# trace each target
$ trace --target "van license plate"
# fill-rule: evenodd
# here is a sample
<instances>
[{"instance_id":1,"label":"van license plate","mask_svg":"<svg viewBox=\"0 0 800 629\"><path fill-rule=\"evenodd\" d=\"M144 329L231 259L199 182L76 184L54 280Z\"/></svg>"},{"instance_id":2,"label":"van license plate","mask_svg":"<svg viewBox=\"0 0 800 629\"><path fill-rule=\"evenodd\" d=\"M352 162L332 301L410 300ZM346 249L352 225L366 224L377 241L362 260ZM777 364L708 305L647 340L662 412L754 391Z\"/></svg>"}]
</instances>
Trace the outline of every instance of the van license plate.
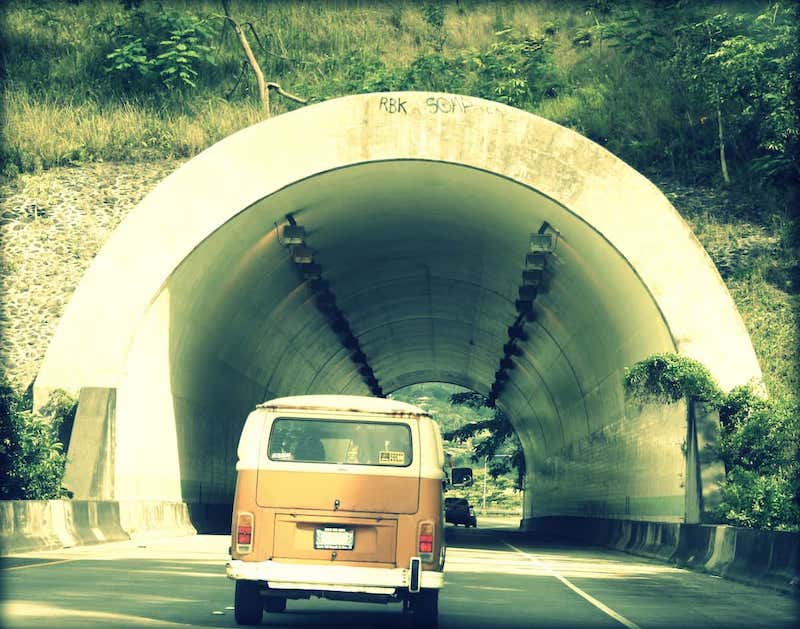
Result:
<instances>
[{"instance_id":1,"label":"van license plate","mask_svg":"<svg viewBox=\"0 0 800 629\"><path fill-rule=\"evenodd\" d=\"M315 529L314 546L315 549L337 550L352 550L354 546L354 530L350 529L329 527Z\"/></svg>"}]
</instances>

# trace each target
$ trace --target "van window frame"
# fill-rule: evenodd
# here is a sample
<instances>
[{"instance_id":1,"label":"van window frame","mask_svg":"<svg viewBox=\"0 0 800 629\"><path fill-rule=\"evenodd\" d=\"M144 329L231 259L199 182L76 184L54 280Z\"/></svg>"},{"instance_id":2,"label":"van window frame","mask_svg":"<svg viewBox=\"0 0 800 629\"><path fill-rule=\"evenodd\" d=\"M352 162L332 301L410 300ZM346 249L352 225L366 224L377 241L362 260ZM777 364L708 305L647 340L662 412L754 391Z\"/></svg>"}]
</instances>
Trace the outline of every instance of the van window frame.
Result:
<instances>
[{"instance_id":1,"label":"van window frame","mask_svg":"<svg viewBox=\"0 0 800 629\"><path fill-rule=\"evenodd\" d=\"M409 423L394 421L377 421L370 419L313 417L277 416L269 424L269 433L266 442L266 458L270 461L276 463L288 463L308 465L322 465L371 467L383 469L392 468L400 469L411 467L414 463L414 440L412 427ZM409 453L408 462L403 464L369 463L330 461L317 461L273 458L271 446L276 424L287 420L303 422L321 422L338 424L345 423L368 425L397 426L405 428L408 434Z\"/></svg>"}]
</instances>

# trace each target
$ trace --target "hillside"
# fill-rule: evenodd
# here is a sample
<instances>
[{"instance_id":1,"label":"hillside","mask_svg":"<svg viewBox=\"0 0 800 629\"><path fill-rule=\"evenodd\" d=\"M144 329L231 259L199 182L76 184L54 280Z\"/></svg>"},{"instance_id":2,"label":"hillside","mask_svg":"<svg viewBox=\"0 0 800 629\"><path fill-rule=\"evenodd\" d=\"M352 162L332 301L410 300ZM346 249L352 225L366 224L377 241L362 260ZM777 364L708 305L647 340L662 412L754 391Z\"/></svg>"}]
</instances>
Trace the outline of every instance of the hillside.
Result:
<instances>
[{"instance_id":1,"label":"hillside","mask_svg":"<svg viewBox=\"0 0 800 629\"><path fill-rule=\"evenodd\" d=\"M356 92L401 89L428 89L466 93L498 100L536 113L588 135L654 179L688 221L722 273L751 334L772 396L796 402L799 389L797 249L792 228L793 152L797 143L796 96L787 87L796 55L797 14L787 7L759 2L678 3L602 2L264 2L233 1L232 16L243 25L267 80L313 102ZM4 52L2 171L4 175L2 232L3 336L0 359L15 385L24 389L33 378L52 329L80 275L114 225L159 177L175 164L220 139L267 116L255 93L255 81L219 2L75 0L68 3L24 0L4 5L1 29ZM270 105L272 116L302 106L273 94ZM724 122L726 175L732 183L723 187L718 138ZM96 164L87 168L55 168Z\"/></svg>"}]
</instances>

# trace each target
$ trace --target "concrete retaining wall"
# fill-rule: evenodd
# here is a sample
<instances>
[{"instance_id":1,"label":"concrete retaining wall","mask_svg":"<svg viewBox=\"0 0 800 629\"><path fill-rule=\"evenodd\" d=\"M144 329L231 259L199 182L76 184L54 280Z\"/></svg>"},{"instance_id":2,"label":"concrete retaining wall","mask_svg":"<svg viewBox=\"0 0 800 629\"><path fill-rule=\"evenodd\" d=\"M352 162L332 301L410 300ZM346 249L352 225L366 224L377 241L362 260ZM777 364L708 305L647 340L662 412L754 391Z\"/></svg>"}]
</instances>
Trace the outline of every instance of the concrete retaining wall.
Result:
<instances>
[{"instance_id":1,"label":"concrete retaining wall","mask_svg":"<svg viewBox=\"0 0 800 629\"><path fill-rule=\"evenodd\" d=\"M125 540L148 534L171 535L186 535L195 533L185 503L122 503L114 501L97 501L43 500L39 501L0 501L0 554L9 554Z\"/></svg>"},{"instance_id":2,"label":"concrete retaining wall","mask_svg":"<svg viewBox=\"0 0 800 629\"><path fill-rule=\"evenodd\" d=\"M709 525L554 516L528 519L521 522L521 528L527 532L557 536L581 542L604 546L633 554L662 560L684 567L702 571L750 584L769 587L800 596L800 533L753 530L723 525Z\"/></svg>"}]
</instances>

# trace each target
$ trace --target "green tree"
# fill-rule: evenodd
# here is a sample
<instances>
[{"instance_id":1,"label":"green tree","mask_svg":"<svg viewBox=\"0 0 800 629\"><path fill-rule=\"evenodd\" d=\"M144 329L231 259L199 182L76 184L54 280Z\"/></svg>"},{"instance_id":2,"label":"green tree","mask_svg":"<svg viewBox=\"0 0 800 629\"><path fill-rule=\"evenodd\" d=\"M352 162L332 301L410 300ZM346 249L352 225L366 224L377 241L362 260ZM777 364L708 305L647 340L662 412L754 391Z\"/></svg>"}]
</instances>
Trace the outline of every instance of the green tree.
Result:
<instances>
[{"instance_id":1,"label":"green tree","mask_svg":"<svg viewBox=\"0 0 800 629\"><path fill-rule=\"evenodd\" d=\"M797 82L798 31L796 10L776 3L755 18L722 12L678 29L673 64L688 92L694 96L700 110L697 119L701 122L714 119L721 175L727 184L730 180L728 166L729 152L748 168L756 172L762 180L796 176L797 166L792 157L790 147L798 140L797 100L792 86Z\"/></svg>"},{"instance_id":2,"label":"green tree","mask_svg":"<svg viewBox=\"0 0 800 629\"><path fill-rule=\"evenodd\" d=\"M722 501L717 514L726 521L738 525L769 529L796 529L800 523L800 471L798 431L800 412L787 404L764 399L755 393L751 387L744 386L733 389L726 397L719 409L721 428L718 450L727 470L726 479L721 487Z\"/></svg>"},{"instance_id":3,"label":"green tree","mask_svg":"<svg viewBox=\"0 0 800 629\"><path fill-rule=\"evenodd\" d=\"M443 434L444 438L457 442L471 441L473 449L471 457L473 461L480 461L487 457L492 457L488 466L490 477L496 478L512 470L516 470L516 489L520 491L524 487L525 465L524 451L514 428L507 416L500 409L492 408L493 414L488 418L470 423ZM453 405L470 407L475 410L489 408L486 396L470 391L452 394L450 400ZM493 458L494 454L509 454L508 458Z\"/></svg>"},{"instance_id":4,"label":"green tree","mask_svg":"<svg viewBox=\"0 0 800 629\"><path fill-rule=\"evenodd\" d=\"M0 456L5 461L0 473L0 498L10 500L42 500L68 496L68 491L61 486L66 459L59 436L59 430L63 422L73 414L76 406L75 401L62 391L57 391L52 394L47 403L39 412L33 412L31 396L21 396L11 387L4 383L0 385Z\"/></svg>"}]
</instances>

